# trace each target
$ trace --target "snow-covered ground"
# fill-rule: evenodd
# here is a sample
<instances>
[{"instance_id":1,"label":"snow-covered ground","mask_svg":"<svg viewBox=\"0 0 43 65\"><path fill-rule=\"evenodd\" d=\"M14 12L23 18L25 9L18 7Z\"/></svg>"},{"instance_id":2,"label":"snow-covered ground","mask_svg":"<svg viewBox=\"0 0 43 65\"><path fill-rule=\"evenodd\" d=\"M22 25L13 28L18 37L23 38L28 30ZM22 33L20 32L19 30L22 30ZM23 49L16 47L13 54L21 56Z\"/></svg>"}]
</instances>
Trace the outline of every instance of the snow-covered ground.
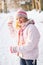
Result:
<instances>
[{"instance_id":1,"label":"snow-covered ground","mask_svg":"<svg viewBox=\"0 0 43 65\"><path fill-rule=\"evenodd\" d=\"M19 60L18 59L20 58L16 56L16 54L11 54L9 49L11 45L16 45L16 38L13 38L11 36L8 28L8 22L10 20L10 17L13 17L14 18L14 21L15 21L15 12L7 13L6 15L5 13L0 13L0 65L19 65ZM40 14L39 11L34 10L26 12L28 13L28 18L34 19L35 22L37 23L35 24L37 27L39 29L40 35L41 35L40 42L39 42L39 58L38 58L38 65L43 65L43 11ZM15 23L15 22L14 23Z\"/></svg>"}]
</instances>

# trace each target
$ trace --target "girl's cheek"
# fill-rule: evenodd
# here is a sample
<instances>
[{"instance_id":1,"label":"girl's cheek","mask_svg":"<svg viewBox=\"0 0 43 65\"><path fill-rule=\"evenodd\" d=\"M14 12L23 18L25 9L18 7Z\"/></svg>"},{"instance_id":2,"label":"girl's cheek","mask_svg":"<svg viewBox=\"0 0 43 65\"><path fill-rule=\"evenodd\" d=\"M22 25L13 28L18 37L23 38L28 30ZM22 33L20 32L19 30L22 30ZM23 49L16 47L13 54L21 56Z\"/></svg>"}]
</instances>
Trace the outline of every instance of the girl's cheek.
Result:
<instances>
[{"instance_id":1,"label":"girl's cheek","mask_svg":"<svg viewBox=\"0 0 43 65\"><path fill-rule=\"evenodd\" d=\"M19 20L19 23L22 23L22 20Z\"/></svg>"}]
</instances>

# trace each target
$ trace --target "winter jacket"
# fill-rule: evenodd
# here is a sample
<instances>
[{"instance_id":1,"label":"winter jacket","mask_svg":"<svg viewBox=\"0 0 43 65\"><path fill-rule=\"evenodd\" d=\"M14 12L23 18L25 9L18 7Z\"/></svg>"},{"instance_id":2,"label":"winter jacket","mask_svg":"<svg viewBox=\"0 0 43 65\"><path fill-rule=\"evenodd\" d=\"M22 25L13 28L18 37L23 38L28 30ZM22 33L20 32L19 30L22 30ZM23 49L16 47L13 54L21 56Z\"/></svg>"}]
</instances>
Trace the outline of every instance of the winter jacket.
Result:
<instances>
[{"instance_id":1,"label":"winter jacket","mask_svg":"<svg viewBox=\"0 0 43 65\"><path fill-rule=\"evenodd\" d=\"M28 59L27 60L29 59L34 60L38 58L39 52L38 46L39 42L40 36L39 32L36 26L34 25L36 24L31 23L27 26L26 27L23 32L24 39L25 43L26 44L17 46L17 52L21 53L19 55L19 56L24 59ZM27 24L28 23L24 24L27 25Z\"/></svg>"}]
</instances>

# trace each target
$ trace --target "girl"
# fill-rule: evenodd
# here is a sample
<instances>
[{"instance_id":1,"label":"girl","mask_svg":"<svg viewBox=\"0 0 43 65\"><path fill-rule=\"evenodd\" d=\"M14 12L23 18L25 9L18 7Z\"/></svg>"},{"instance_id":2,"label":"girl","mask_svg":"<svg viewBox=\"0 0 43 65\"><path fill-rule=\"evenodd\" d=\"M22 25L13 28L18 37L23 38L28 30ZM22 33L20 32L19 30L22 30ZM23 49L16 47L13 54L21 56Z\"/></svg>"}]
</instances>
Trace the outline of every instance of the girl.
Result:
<instances>
[{"instance_id":1,"label":"girl","mask_svg":"<svg viewBox=\"0 0 43 65\"><path fill-rule=\"evenodd\" d=\"M38 29L37 29L33 20L28 19L27 14L24 10L19 10L16 15L16 27L18 30L18 45L13 47L10 47L10 51L13 53L17 53L17 54L20 58L20 65L37 65L37 60L39 51L38 50L38 45L40 37L40 35ZM11 24L8 23L10 28L11 26L13 30L12 32L14 32L14 29L11 22Z\"/></svg>"}]
</instances>

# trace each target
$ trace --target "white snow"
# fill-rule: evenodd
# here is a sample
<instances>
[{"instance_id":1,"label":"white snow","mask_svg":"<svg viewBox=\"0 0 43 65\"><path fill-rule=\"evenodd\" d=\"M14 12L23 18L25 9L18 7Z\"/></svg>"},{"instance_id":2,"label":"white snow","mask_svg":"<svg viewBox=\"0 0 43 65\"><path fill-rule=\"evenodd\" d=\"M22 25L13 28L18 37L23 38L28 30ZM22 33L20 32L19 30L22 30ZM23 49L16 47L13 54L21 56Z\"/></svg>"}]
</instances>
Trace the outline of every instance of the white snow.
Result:
<instances>
[{"instance_id":1,"label":"white snow","mask_svg":"<svg viewBox=\"0 0 43 65\"><path fill-rule=\"evenodd\" d=\"M13 12L9 13L5 14L7 13L0 13L0 65L19 65L19 60L18 59L20 58L15 55L17 54L11 54L9 49L11 45L16 45L16 37L14 38L11 37L8 27L8 22L10 19L10 17L13 17L14 19L13 18L15 24L15 13L15 12ZM40 14L39 11L33 10L31 11L27 11L28 15L28 18L34 19L34 20L36 24L35 24L39 30L41 36L39 44L39 52L38 65L43 65L43 10Z\"/></svg>"}]
</instances>

